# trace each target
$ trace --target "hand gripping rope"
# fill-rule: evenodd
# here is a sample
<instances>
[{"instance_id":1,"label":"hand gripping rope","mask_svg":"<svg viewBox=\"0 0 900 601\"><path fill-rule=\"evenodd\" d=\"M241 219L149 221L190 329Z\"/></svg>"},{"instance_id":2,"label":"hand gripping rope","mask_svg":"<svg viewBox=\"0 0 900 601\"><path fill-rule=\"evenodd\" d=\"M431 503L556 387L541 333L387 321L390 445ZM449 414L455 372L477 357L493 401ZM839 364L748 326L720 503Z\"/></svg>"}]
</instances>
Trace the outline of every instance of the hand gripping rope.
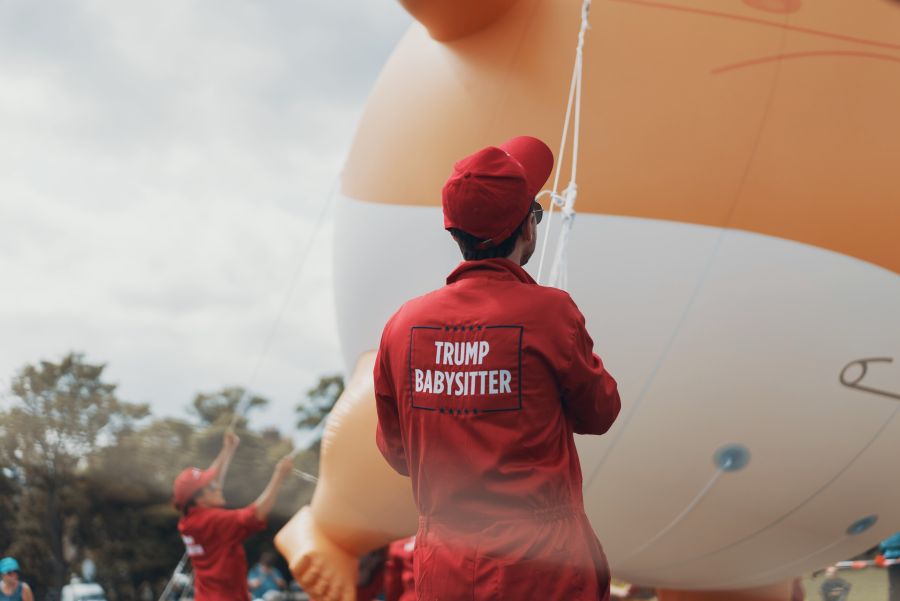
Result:
<instances>
[{"instance_id":1,"label":"hand gripping rope","mask_svg":"<svg viewBox=\"0 0 900 601\"><path fill-rule=\"evenodd\" d=\"M537 278L538 282L563 289L568 287L568 271L567 267L569 239L575 216L574 206L577 196L577 186L576 182L579 145L583 66L583 50L586 32L589 27L588 19L591 0L582 0L581 20L563 130L561 138L552 190L542 191L537 198L548 194L551 199L547 222L547 232L549 233L555 206L562 212L562 222L548 281L541 282L548 243L549 235L545 235L542 247ZM571 171L569 183L563 192L559 192L559 181L568 137L570 122L573 126Z\"/></svg>"}]
</instances>

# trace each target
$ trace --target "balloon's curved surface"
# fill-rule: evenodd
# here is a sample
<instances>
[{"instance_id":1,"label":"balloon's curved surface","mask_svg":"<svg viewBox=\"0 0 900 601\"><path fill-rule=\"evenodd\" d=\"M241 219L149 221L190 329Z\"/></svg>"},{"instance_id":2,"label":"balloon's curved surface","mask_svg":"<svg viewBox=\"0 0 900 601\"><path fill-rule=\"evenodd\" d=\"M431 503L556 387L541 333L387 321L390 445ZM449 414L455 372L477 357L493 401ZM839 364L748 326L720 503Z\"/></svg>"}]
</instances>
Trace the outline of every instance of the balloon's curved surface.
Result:
<instances>
[{"instance_id":1,"label":"balloon's curved surface","mask_svg":"<svg viewBox=\"0 0 900 601\"><path fill-rule=\"evenodd\" d=\"M671 588L708 589L748 588L774 583L865 550L900 527L900 480L892 475L900 444L900 390L900 177L894 164L900 152L900 2L892 0L594 0L587 42L576 221L569 256L569 289L585 314L599 353L620 384L624 410L610 434L579 439L588 512L618 577ZM416 23L399 44L372 93L346 166L336 222L336 286L342 343L349 366L377 344L384 321L406 299L439 286L458 260L457 249L442 228L439 191L455 160L483 146L525 133L559 146L581 3L575 0L506 0L471 21L449 22L439 0L404 3L435 35ZM362 440L359 453L373 453L374 441Z\"/></svg>"}]
</instances>

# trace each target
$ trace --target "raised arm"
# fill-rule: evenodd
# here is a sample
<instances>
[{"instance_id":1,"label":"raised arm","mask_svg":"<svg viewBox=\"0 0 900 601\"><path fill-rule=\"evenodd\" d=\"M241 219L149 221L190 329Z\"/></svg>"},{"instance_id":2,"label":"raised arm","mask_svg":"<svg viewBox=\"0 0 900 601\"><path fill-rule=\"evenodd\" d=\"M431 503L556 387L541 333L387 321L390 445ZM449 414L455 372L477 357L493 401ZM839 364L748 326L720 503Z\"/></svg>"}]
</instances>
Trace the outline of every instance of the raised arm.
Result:
<instances>
[{"instance_id":1,"label":"raised arm","mask_svg":"<svg viewBox=\"0 0 900 601\"><path fill-rule=\"evenodd\" d=\"M230 429L227 429L223 437L223 446L219 453L211 465L209 469L215 469L217 474L214 481L220 488L224 486L224 482L232 459L240 443L239 437Z\"/></svg>"},{"instance_id":2,"label":"raised arm","mask_svg":"<svg viewBox=\"0 0 900 601\"><path fill-rule=\"evenodd\" d=\"M293 456L289 454L279 460L269 482L266 487L255 502L255 507L256 517L260 520L265 520L272 509L277 499L278 494L283 484L284 480L291 472L293 468Z\"/></svg>"},{"instance_id":3,"label":"raised arm","mask_svg":"<svg viewBox=\"0 0 900 601\"><path fill-rule=\"evenodd\" d=\"M401 5L415 18L426 27L432 38L442 41L448 41L463 37L489 26L510 9L518 0L400 0Z\"/></svg>"}]
</instances>

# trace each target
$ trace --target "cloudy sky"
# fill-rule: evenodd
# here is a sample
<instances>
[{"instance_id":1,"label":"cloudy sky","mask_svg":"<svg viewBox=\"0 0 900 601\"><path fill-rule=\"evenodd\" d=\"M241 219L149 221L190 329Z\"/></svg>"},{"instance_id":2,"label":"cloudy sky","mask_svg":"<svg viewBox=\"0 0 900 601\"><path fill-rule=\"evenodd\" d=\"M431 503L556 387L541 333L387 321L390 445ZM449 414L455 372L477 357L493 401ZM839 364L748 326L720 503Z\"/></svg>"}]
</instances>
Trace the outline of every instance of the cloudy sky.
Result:
<instances>
[{"instance_id":1,"label":"cloudy sky","mask_svg":"<svg viewBox=\"0 0 900 601\"><path fill-rule=\"evenodd\" d=\"M181 415L195 392L247 384L274 402L256 425L291 423L294 405L320 374L341 370L331 286L331 214L326 208L367 96L384 62L411 20L394 0L183 0L163 2L80 0L53 3L10 0L0 3L0 290L0 387L7 390L11 376L25 363L59 358L69 350L84 351L89 361L108 363L107 373L125 399L152 403L155 414Z\"/></svg>"}]
</instances>

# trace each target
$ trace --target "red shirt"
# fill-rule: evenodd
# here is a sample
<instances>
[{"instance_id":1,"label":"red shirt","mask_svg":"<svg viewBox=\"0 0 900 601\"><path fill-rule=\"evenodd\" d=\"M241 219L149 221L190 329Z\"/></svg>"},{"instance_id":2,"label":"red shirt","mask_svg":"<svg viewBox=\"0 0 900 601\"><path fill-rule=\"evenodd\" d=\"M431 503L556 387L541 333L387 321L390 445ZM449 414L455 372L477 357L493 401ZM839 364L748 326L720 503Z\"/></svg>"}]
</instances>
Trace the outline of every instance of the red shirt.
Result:
<instances>
[{"instance_id":1,"label":"red shirt","mask_svg":"<svg viewBox=\"0 0 900 601\"><path fill-rule=\"evenodd\" d=\"M408 302L386 323L374 371L378 418L377 445L396 471L410 476L419 513L424 516L463 522L473 519L525 517L544 510L567 507L583 513L582 474L572 433L603 434L613 423L621 406L616 383L604 368L585 326L584 318L566 291L537 285L521 267L506 259L462 262L447 279L447 286Z\"/></svg>"},{"instance_id":2,"label":"red shirt","mask_svg":"<svg viewBox=\"0 0 900 601\"><path fill-rule=\"evenodd\" d=\"M193 507L179 521L178 529L182 536L193 567L195 596L196 601L248 601L250 597L247 581L248 571L245 552L242 545L243 541L254 533L266 528L266 521L257 519L255 504L240 509L230 510L219 508Z\"/></svg>"}]
</instances>

